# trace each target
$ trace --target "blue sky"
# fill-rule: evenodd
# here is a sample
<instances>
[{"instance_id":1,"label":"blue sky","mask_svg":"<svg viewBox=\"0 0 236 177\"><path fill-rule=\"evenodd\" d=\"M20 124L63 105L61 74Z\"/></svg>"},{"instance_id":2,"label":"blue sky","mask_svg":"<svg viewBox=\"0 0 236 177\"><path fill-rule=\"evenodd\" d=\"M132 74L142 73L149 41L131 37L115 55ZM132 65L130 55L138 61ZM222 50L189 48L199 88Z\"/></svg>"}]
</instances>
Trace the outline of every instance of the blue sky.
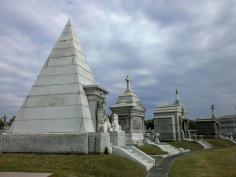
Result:
<instances>
[{"instance_id":1,"label":"blue sky","mask_svg":"<svg viewBox=\"0 0 236 177\"><path fill-rule=\"evenodd\" d=\"M110 91L107 100L108 107L114 105L117 98L125 89L125 78L128 74L132 79L132 88L139 97L148 110L145 117L152 118L154 108L161 104L174 103L175 88L180 89L180 98L186 107L191 118L206 117L210 115L210 105L215 103L218 115L235 113L236 97L236 18L236 0L230 0L225 1L219 0L191 0L172 1L164 0L146 0L102 1L92 0L88 1L60 0L20 0L0 0L0 51L1 55L0 64L0 114L14 115L19 108L30 89L55 42L62 30L69 16L81 41L83 50L97 83Z\"/></svg>"}]
</instances>

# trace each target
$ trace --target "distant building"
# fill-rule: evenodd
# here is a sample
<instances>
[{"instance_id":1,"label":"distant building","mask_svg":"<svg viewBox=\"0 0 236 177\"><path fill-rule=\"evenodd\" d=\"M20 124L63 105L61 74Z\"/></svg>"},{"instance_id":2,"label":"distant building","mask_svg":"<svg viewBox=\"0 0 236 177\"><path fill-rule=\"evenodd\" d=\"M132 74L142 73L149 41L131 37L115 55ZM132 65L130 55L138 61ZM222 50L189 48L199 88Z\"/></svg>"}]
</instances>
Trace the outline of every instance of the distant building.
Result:
<instances>
[{"instance_id":1,"label":"distant building","mask_svg":"<svg viewBox=\"0 0 236 177\"><path fill-rule=\"evenodd\" d=\"M221 126L220 134L224 135L225 136L230 136L232 135L235 139L236 137L236 115L223 115L219 117L220 126Z\"/></svg>"},{"instance_id":2,"label":"distant building","mask_svg":"<svg viewBox=\"0 0 236 177\"><path fill-rule=\"evenodd\" d=\"M180 141L190 137L190 135L188 127L188 121L189 121L185 107L180 103L178 90L176 90L176 99L174 104L165 105L157 107L154 112L154 131L159 134L159 140L164 141Z\"/></svg>"},{"instance_id":3,"label":"distant building","mask_svg":"<svg viewBox=\"0 0 236 177\"><path fill-rule=\"evenodd\" d=\"M211 108L212 114L211 118L198 118L196 121L197 131L197 135L203 135L203 138L217 138L219 134L220 128L220 123L218 119L216 118L215 113L215 105L211 105Z\"/></svg>"}]
</instances>

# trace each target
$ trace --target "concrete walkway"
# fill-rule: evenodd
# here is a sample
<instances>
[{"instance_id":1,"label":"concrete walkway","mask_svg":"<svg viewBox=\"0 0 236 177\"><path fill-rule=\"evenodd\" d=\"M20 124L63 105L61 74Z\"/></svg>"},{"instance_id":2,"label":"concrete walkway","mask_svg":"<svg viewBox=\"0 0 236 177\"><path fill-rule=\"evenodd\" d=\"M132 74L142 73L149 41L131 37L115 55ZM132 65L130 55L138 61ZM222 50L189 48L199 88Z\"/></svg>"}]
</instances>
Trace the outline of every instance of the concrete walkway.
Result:
<instances>
[{"instance_id":1,"label":"concrete walkway","mask_svg":"<svg viewBox=\"0 0 236 177\"><path fill-rule=\"evenodd\" d=\"M180 156L180 155L181 154L172 156L162 159L160 163L156 166L152 167L150 171L148 173L146 177L168 177L169 170L172 164L172 162Z\"/></svg>"},{"instance_id":2,"label":"concrete walkway","mask_svg":"<svg viewBox=\"0 0 236 177\"><path fill-rule=\"evenodd\" d=\"M53 174L51 173L33 173L17 172L0 172L0 177L49 177Z\"/></svg>"}]
</instances>

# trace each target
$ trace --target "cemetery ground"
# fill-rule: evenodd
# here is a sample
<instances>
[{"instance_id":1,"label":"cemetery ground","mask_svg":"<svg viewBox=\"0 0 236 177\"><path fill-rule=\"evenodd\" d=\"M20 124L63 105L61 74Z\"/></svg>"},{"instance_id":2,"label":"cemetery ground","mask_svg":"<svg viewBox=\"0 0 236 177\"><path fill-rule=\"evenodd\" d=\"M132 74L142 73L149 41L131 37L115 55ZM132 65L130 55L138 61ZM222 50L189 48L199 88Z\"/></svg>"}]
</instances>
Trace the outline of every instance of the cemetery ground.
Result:
<instances>
[{"instance_id":1,"label":"cemetery ground","mask_svg":"<svg viewBox=\"0 0 236 177\"><path fill-rule=\"evenodd\" d=\"M236 146L231 142L226 140L218 139L206 139L206 141L210 143L213 147L211 148L215 149L224 148L228 148L234 146Z\"/></svg>"},{"instance_id":2,"label":"cemetery ground","mask_svg":"<svg viewBox=\"0 0 236 177\"><path fill-rule=\"evenodd\" d=\"M213 177L229 177L236 176L235 163L236 165L236 146L232 143L226 140L218 139L207 139L208 142L213 145L212 149L208 150L195 151L193 152L180 157L174 162L170 170L169 177L177 177L181 176L190 177L204 177L208 176Z\"/></svg>"},{"instance_id":3,"label":"cemetery ground","mask_svg":"<svg viewBox=\"0 0 236 177\"><path fill-rule=\"evenodd\" d=\"M199 143L195 142L186 141L183 141L179 142L170 142L168 143L178 148L190 149L192 151L204 150L203 149L202 147Z\"/></svg>"},{"instance_id":4,"label":"cemetery ground","mask_svg":"<svg viewBox=\"0 0 236 177\"><path fill-rule=\"evenodd\" d=\"M171 168L169 173L169 177L182 177L180 176L189 177L231 177L236 176L235 163L236 165L236 150L235 146L230 148L218 149L217 148L210 150L200 151L196 151L192 153L187 154L177 159L173 164Z\"/></svg>"},{"instance_id":5,"label":"cemetery ground","mask_svg":"<svg viewBox=\"0 0 236 177\"><path fill-rule=\"evenodd\" d=\"M65 155L31 154L17 154L0 154L0 171L9 172L39 172L43 173L47 172L50 173L54 173L53 177L114 177L144 177L146 173L144 168L138 164L123 158L111 155L71 155L65 154Z\"/></svg>"},{"instance_id":6,"label":"cemetery ground","mask_svg":"<svg viewBox=\"0 0 236 177\"><path fill-rule=\"evenodd\" d=\"M149 144L145 144L143 145L137 145L137 148L149 155L162 155L167 153L163 151L159 148L153 145Z\"/></svg>"},{"instance_id":7,"label":"cemetery ground","mask_svg":"<svg viewBox=\"0 0 236 177\"><path fill-rule=\"evenodd\" d=\"M72 155L66 154L62 155L54 154L33 154L9 153L9 154L0 154L0 171L9 172L41 172L54 173L53 177L65 177L69 176L74 177L124 177L143 177L147 174L142 166L124 158L111 155ZM187 149L191 149L191 152L181 156L172 163L170 170L169 177L177 177L181 176L190 177L199 177L203 176L220 177L236 176L235 164L236 162L236 149L235 145L228 141L219 139L210 139L206 140L214 146L211 150L204 150L198 143L184 141L180 142L173 142L169 143L177 147L181 147ZM136 146L149 155L161 155L166 153L154 145L145 145ZM157 162L158 165L161 159L159 158Z\"/></svg>"}]
</instances>

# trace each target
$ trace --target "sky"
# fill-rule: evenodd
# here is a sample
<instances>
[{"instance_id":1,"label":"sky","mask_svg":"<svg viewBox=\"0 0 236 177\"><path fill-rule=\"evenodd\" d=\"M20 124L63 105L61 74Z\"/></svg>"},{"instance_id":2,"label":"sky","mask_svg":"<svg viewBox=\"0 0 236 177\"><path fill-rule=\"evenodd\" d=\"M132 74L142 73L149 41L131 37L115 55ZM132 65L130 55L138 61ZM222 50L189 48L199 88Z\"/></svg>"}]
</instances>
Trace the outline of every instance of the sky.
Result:
<instances>
[{"instance_id":1,"label":"sky","mask_svg":"<svg viewBox=\"0 0 236 177\"><path fill-rule=\"evenodd\" d=\"M87 1L73 0L1 0L0 5L0 108L0 115L6 114L10 116L15 115L27 95L69 17L79 37L83 52L91 69L97 83L109 91L107 98L107 108L115 104L118 96L125 91L125 76L130 75L132 89L139 97L142 103L147 109L146 118L153 118L153 112L156 106L175 102L175 89L179 89L181 101L185 106L191 119L210 116L210 104L216 104L216 115L229 114L234 114L236 110L236 6L236 0L197 0L122 0L107 1L103 0L91 0Z\"/></svg>"}]
</instances>

